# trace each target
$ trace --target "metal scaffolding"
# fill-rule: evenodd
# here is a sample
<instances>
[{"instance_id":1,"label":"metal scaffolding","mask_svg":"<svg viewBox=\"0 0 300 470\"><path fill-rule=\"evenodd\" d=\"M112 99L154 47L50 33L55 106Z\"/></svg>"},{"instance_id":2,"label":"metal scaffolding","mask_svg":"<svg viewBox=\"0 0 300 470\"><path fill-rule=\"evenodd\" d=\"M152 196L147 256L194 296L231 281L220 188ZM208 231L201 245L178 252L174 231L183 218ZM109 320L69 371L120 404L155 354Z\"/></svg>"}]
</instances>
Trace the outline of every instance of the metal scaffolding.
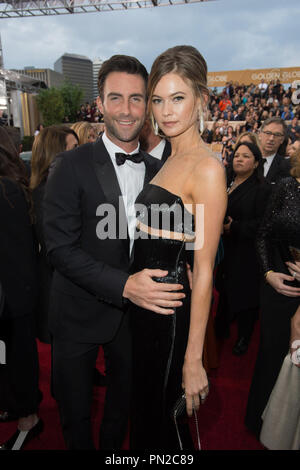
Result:
<instances>
[{"instance_id":1,"label":"metal scaffolding","mask_svg":"<svg viewBox=\"0 0 300 470\"><path fill-rule=\"evenodd\" d=\"M48 0L44 1L38 0L32 1L14 0L0 1L0 18L11 18L60 15L86 13L120 10L136 9L194 3L213 1L216 0L145 0L141 1L117 0Z\"/></svg>"}]
</instances>

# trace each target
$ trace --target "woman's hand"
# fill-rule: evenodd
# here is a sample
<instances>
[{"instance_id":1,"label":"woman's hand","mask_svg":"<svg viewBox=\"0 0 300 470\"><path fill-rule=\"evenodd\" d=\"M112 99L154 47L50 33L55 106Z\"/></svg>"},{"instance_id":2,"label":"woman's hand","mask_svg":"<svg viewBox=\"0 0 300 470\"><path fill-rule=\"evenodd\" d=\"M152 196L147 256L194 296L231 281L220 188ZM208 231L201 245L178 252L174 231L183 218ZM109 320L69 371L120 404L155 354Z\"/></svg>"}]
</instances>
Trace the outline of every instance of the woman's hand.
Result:
<instances>
[{"instance_id":1,"label":"woman's hand","mask_svg":"<svg viewBox=\"0 0 300 470\"><path fill-rule=\"evenodd\" d=\"M229 234L230 230L231 224L233 220L230 216L227 216L227 223L223 225L224 232L225 234Z\"/></svg>"},{"instance_id":2,"label":"woman's hand","mask_svg":"<svg viewBox=\"0 0 300 470\"><path fill-rule=\"evenodd\" d=\"M291 262L286 262L286 264L288 268L289 271L293 277L295 279L300 282L300 261L295 261L295 263Z\"/></svg>"},{"instance_id":3,"label":"woman's hand","mask_svg":"<svg viewBox=\"0 0 300 470\"><path fill-rule=\"evenodd\" d=\"M209 392L209 386L207 376L201 360L189 360L186 358L184 363L183 370L182 388L185 390L186 402L186 408L188 416L192 416L193 409L198 410L201 402L203 404Z\"/></svg>"},{"instance_id":4,"label":"woman's hand","mask_svg":"<svg viewBox=\"0 0 300 470\"><path fill-rule=\"evenodd\" d=\"M289 297L296 297L300 296L300 288L293 287L288 285L284 284L284 280L291 281L295 280L293 276L290 276L283 273L275 272L269 272L266 277L266 282L267 282L280 294L285 295Z\"/></svg>"}]
</instances>

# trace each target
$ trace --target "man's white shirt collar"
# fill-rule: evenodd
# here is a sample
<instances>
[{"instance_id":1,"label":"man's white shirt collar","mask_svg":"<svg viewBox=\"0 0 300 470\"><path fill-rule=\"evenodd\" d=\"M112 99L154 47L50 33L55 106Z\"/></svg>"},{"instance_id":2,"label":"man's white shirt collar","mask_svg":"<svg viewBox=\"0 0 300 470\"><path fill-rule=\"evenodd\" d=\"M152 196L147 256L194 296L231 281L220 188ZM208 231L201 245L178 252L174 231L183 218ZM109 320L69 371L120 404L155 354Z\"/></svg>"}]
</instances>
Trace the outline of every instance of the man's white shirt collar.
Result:
<instances>
[{"instance_id":1,"label":"man's white shirt collar","mask_svg":"<svg viewBox=\"0 0 300 470\"><path fill-rule=\"evenodd\" d=\"M148 153L155 158L159 159L160 161L162 158L162 157L165 147L166 141L167 140L163 139L158 143L160 144L157 145L149 152Z\"/></svg>"},{"instance_id":2,"label":"man's white shirt collar","mask_svg":"<svg viewBox=\"0 0 300 470\"><path fill-rule=\"evenodd\" d=\"M105 132L104 132L102 136L103 142L109 154L114 162L115 162L115 153L125 153L127 154L123 149L112 142L107 136ZM128 153L130 155L138 152L139 150L140 145L139 142L136 148L136 149L131 152ZM127 163L127 162L128 161L124 162Z\"/></svg>"},{"instance_id":3,"label":"man's white shirt collar","mask_svg":"<svg viewBox=\"0 0 300 470\"><path fill-rule=\"evenodd\" d=\"M114 166L115 171L121 192L125 208L127 218L129 238L130 238L130 253L131 253L134 241L136 226L136 222L135 201L138 195L142 191L146 169L145 162L136 163L126 160L124 164L119 166L117 165L115 155L116 152L127 153L121 148L112 142L105 133L102 136L103 142ZM139 152L139 142L138 147L128 154L133 154Z\"/></svg>"},{"instance_id":4,"label":"man's white shirt collar","mask_svg":"<svg viewBox=\"0 0 300 470\"><path fill-rule=\"evenodd\" d=\"M266 161L264 165L264 176L265 178L269 170L271 165L272 165L273 160L276 154L275 152L274 154L269 156L264 157L262 157L266 159Z\"/></svg>"}]
</instances>

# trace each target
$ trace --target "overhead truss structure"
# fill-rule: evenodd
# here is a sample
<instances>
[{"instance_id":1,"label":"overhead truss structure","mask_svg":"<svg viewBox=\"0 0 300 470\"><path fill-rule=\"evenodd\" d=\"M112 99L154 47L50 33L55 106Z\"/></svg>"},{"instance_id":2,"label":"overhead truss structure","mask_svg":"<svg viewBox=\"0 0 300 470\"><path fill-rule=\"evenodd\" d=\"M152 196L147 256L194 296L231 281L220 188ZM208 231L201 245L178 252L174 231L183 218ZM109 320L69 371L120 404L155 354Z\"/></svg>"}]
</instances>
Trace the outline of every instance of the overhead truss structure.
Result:
<instances>
[{"instance_id":1,"label":"overhead truss structure","mask_svg":"<svg viewBox=\"0 0 300 470\"><path fill-rule=\"evenodd\" d=\"M14 0L0 1L0 18L10 18L27 17L44 16L85 13L120 10L139 9L144 8L166 6L192 3L207 2L216 0L144 0L142 1L138 0L134 1L124 0L48 0L44 1L38 0L32 1Z\"/></svg>"}]
</instances>

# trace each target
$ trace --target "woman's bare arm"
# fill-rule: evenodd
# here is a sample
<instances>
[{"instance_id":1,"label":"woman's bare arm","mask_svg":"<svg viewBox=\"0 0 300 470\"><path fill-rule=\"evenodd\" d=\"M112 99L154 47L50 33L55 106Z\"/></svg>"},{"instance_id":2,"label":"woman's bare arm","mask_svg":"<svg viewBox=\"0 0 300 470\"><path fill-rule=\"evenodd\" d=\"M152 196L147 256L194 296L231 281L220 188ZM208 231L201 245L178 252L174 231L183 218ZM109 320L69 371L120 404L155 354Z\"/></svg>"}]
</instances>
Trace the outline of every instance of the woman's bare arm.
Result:
<instances>
[{"instance_id":1,"label":"woman's bare arm","mask_svg":"<svg viewBox=\"0 0 300 470\"><path fill-rule=\"evenodd\" d=\"M186 396L188 415L192 414L193 405L197 410L200 401L199 396L208 394L208 381L202 362L202 357L206 326L211 305L214 263L222 229L227 203L225 173L221 164L212 157L204 157L199 163L193 173L190 192L193 202L196 230L196 244L194 254L193 285L189 334L183 369L183 386Z\"/></svg>"}]
</instances>

